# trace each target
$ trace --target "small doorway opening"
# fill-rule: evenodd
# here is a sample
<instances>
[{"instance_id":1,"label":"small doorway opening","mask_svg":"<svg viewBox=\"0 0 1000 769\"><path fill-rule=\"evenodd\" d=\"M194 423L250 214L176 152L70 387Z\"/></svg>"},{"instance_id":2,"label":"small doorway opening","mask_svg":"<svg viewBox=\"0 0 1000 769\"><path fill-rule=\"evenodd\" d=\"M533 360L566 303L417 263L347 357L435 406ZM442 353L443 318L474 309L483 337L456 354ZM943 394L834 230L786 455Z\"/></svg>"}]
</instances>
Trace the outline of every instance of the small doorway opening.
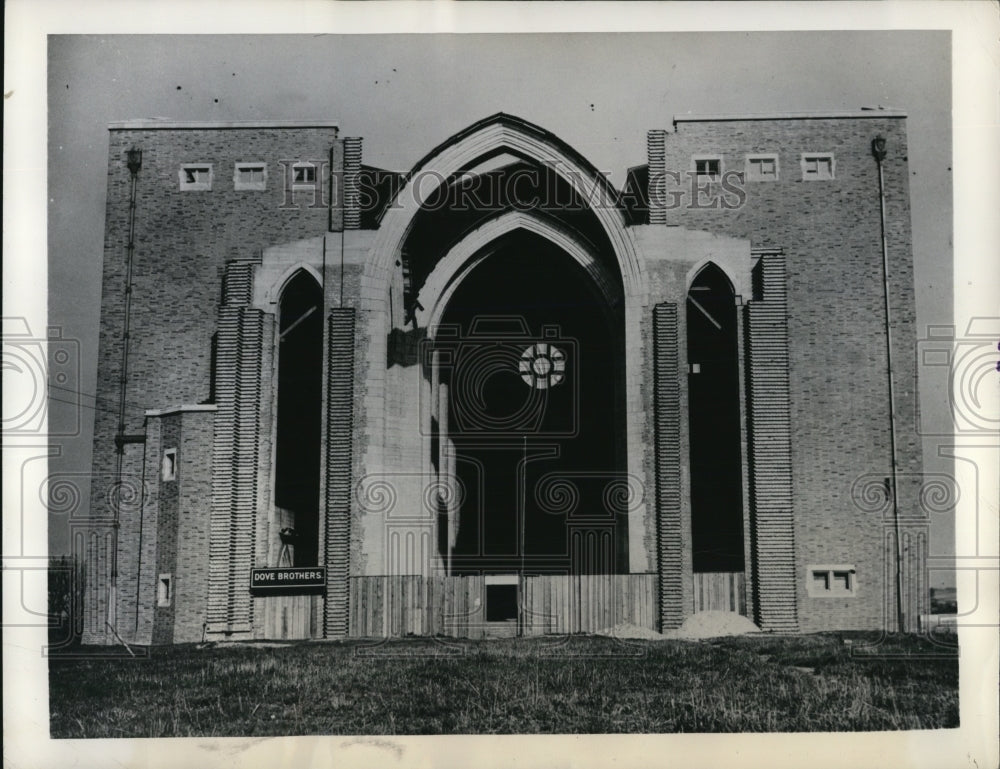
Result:
<instances>
[{"instance_id":1,"label":"small doorway opening","mask_svg":"<svg viewBox=\"0 0 1000 769\"><path fill-rule=\"evenodd\" d=\"M485 579L485 617L487 622L517 622L519 614L519 594L518 577L514 575L487 575Z\"/></svg>"}]
</instances>

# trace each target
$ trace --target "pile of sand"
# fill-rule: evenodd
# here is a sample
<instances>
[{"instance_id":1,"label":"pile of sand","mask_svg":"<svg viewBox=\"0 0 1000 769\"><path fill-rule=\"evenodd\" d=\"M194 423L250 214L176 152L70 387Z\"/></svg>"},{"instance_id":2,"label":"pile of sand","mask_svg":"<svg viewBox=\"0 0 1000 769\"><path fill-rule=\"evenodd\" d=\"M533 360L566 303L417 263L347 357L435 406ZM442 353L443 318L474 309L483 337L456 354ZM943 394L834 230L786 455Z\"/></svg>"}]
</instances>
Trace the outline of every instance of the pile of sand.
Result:
<instances>
[{"instance_id":1,"label":"pile of sand","mask_svg":"<svg viewBox=\"0 0 1000 769\"><path fill-rule=\"evenodd\" d=\"M667 632L663 637L695 639L737 635L761 632L759 628L749 619L734 612L710 611L697 613L687 618L679 629Z\"/></svg>"},{"instance_id":2,"label":"pile of sand","mask_svg":"<svg viewBox=\"0 0 1000 769\"><path fill-rule=\"evenodd\" d=\"M606 636L615 638L626 639L664 640L665 636L654 630L646 628L627 622L622 622L611 628L607 628L596 632L596 635Z\"/></svg>"},{"instance_id":3,"label":"pile of sand","mask_svg":"<svg viewBox=\"0 0 1000 769\"><path fill-rule=\"evenodd\" d=\"M747 618L733 612L707 611L690 616L680 628L662 633L626 622L598 631L596 635L625 639L664 640L669 639L701 639L761 632L759 628Z\"/></svg>"}]
</instances>

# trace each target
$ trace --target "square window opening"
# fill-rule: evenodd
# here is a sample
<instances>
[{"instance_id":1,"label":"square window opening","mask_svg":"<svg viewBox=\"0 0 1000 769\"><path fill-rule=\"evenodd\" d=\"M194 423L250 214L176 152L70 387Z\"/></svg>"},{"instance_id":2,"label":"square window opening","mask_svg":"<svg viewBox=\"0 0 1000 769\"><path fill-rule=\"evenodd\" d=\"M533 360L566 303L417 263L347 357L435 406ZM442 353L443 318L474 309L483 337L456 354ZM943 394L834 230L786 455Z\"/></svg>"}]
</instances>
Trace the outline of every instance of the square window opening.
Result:
<instances>
[{"instance_id":1,"label":"square window opening","mask_svg":"<svg viewBox=\"0 0 1000 769\"><path fill-rule=\"evenodd\" d=\"M716 180L721 177L722 167L722 161L720 157L714 156L710 157L696 157L693 159L694 171L699 178L703 178L711 180Z\"/></svg>"},{"instance_id":2,"label":"square window opening","mask_svg":"<svg viewBox=\"0 0 1000 769\"><path fill-rule=\"evenodd\" d=\"M746 177L748 181L776 181L779 177L779 165L777 155L748 155L746 159Z\"/></svg>"},{"instance_id":3,"label":"square window opening","mask_svg":"<svg viewBox=\"0 0 1000 769\"><path fill-rule=\"evenodd\" d=\"M179 171L180 190L185 191L204 191L212 189L213 175L212 164L183 164Z\"/></svg>"},{"instance_id":4,"label":"square window opening","mask_svg":"<svg viewBox=\"0 0 1000 769\"><path fill-rule=\"evenodd\" d=\"M236 163L234 170L234 188L237 190L266 190L267 172L266 164L260 162L258 163Z\"/></svg>"},{"instance_id":5,"label":"square window opening","mask_svg":"<svg viewBox=\"0 0 1000 769\"><path fill-rule=\"evenodd\" d=\"M849 592L851 589L851 573L848 571L834 571L832 574L832 589L843 592Z\"/></svg>"},{"instance_id":6,"label":"square window opening","mask_svg":"<svg viewBox=\"0 0 1000 769\"><path fill-rule=\"evenodd\" d=\"M294 184L315 184L316 180L316 167L311 164L295 164L292 169Z\"/></svg>"},{"instance_id":7,"label":"square window opening","mask_svg":"<svg viewBox=\"0 0 1000 769\"><path fill-rule=\"evenodd\" d=\"M810 565L807 570L807 592L812 597L849 597L857 595L856 568L852 565L840 564L832 565Z\"/></svg>"},{"instance_id":8,"label":"square window opening","mask_svg":"<svg viewBox=\"0 0 1000 769\"><path fill-rule=\"evenodd\" d=\"M823 153L821 154L803 154L801 161L802 175L804 180L827 180L835 178L835 165L833 153Z\"/></svg>"}]
</instances>

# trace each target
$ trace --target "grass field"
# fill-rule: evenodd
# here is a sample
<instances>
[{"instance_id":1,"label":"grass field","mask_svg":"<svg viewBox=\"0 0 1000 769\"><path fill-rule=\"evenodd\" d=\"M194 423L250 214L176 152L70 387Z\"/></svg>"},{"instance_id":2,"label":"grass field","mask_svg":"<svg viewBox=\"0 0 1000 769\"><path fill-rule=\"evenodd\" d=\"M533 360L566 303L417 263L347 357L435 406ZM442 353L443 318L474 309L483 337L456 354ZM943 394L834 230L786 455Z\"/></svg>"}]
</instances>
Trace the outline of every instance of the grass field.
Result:
<instances>
[{"instance_id":1,"label":"grass field","mask_svg":"<svg viewBox=\"0 0 1000 769\"><path fill-rule=\"evenodd\" d=\"M50 659L51 735L56 738L291 735L320 734L627 733L891 730L958 726L958 654L920 638L896 636L875 644L878 634L838 633L791 637L747 636L700 641L623 641L599 637L518 639L472 642L407 639L376 644L361 642L154 648L143 658L102 659L81 648L73 658Z\"/></svg>"}]
</instances>

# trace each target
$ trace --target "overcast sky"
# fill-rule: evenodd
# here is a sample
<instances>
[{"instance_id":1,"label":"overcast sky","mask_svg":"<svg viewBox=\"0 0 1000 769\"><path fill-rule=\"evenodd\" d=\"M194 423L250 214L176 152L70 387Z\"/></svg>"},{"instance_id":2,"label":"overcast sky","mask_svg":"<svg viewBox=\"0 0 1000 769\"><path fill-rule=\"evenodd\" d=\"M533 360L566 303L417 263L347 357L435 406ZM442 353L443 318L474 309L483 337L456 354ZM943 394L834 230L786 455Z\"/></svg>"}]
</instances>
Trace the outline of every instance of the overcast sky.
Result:
<instances>
[{"instance_id":1,"label":"overcast sky","mask_svg":"<svg viewBox=\"0 0 1000 769\"><path fill-rule=\"evenodd\" d=\"M49 323L81 343L81 391L92 395L95 385L109 121L157 116L191 120L335 119L345 136L363 136L365 163L405 171L439 142L476 120L499 111L516 114L551 131L571 144L620 186L626 168L645 162L645 135L649 128L668 127L676 114L840 110L880 105L907 111L917 310L919 326L951 322L950 34L946 32L821 32L801 33L722 33L291 36L50 36L48 62L49 135ZM82 435L62 441L62 455L51 460L52 472L89 472L92 415L85 410ZM935 427L949 424L944 393L923 393L924 422ZM50 544L56 553L66 550L65 517L50 517ZM950 521L934 528L934 551L950 547ZM53 424L72 416L69 406L53 403L49 414ZM935 464L936 444L927 444L924 461Z\"/></svg>"}]
</instances>

